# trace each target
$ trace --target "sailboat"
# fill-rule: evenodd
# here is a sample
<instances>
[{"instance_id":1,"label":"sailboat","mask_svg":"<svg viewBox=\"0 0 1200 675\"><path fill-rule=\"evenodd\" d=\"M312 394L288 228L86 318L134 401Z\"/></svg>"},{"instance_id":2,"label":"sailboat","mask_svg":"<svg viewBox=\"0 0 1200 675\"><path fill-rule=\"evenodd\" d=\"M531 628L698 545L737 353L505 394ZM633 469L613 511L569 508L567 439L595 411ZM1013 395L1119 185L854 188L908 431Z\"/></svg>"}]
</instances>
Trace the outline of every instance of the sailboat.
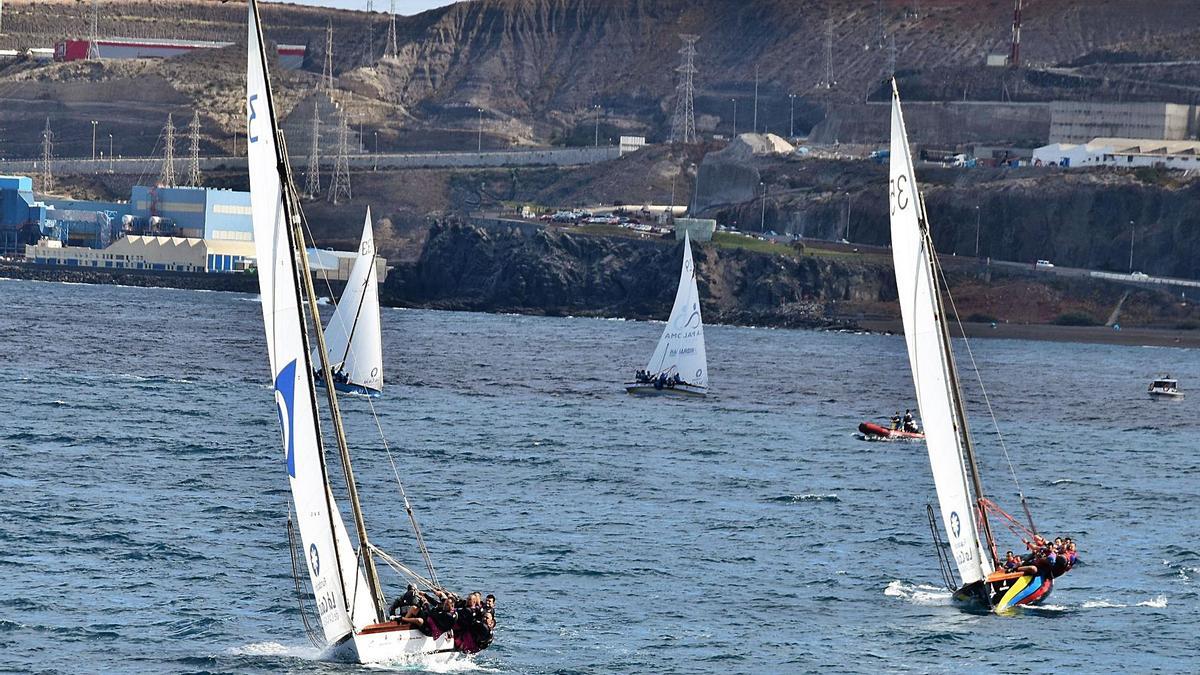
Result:
<instances>
[{"instance_id":1,"label":"sailboat","mask_svg":"<svg viewBox=\"0 0 1200 675\"><path fill-rule=\"evenodd\" d=\"M706 395L708 384L707 365L701 313L689 235L685 231L683 263L673 308L657 346L645 370L639 371L634 381L624 383L627 393L637 395L671 395L701 397Z\"/></svg>"},{"instance_id":2,"label":"sailboat","mask_svg":"<svg viewBox=\"0 0 1200 675\"><path fill-rule=\"evenodd\" d=\"M957 582L943 549L931 506L928 514L945 580L956 599L1000 611L1020 605L1037 605L1051 593L1054 577L1066 570L1053 569L1040 557L1035 564L1018 566L1018 571L1004 571L997 550L989 516L995 517L1035 550L1045 543L1036 532L1024 495L1020 497L1030 524L1025 526L987 499L976 459L947 324L948 313L942 298L942 274L931 237L923 201L917 186L898 93L894 79L892 89L889 201L893 257L906 344L938 500L942 525L949 538L950 555L959 571Z\"/></svg>"},{"instance_id":3,"label":"sailboat","mask_svg":"<svg viewBox=\"0 0 1200 675\"><path fill-rule=\"evenodd\" d=\"M289 517L289 534L293 542L293 571L305 626L314 642L322 646L323 659L361 663L415 660L427 665L451 660L459 647L458 627L435 638L388 619L376 559L383 561L419 588L441 591L407 496L403 501L428 571L427 578L408 569L369 541L338 404L337 389L325 388L325 397L345 483L345 497L351 507L358 547L351 541L332 490L313 376L314 359L327 382L332 380L329 346L325 340L304 243L301 214L284 141L279 129L267 68L257 1L249 0L247 88L247 138L253 226L268 355L290 489L295 510L294 521ZM311 597L302 589L306 581L311 584ZM310 613L316 613L317 625L310 623ZM305 606L310 597L316 608Z\"/></svg>"},{"instance_id":4,"label":"sailboat","mask_svg":"<svg viewBox=\"0 0 1200 675\"><path fill-rule=\"evenodd\" d=\"M325 340L328 347L328 359L332 365L333 382L338 391L377 397L382 393L382 346L376 260L370 209L368 207L357 256L341 298L325 330ZM319 368L314 372L318 386L325 386L325 381ZM319 361L318 355L313 355L313 361Z\"/></svg>"}]
</instances>

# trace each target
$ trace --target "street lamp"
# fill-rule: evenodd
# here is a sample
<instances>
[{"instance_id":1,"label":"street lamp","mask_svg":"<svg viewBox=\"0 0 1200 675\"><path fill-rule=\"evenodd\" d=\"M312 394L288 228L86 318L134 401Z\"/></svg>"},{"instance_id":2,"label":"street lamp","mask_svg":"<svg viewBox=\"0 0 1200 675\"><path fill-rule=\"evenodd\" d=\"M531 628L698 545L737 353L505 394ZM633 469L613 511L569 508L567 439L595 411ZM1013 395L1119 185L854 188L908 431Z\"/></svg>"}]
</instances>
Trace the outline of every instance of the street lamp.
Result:
<instances>
[{"instance_id":1,"label":"street lamp","mask_svg":"<svg viewBox=\"0 0 1200 675\"><path fill-rule=\"evenodd\" d=\"M109 133L108 136L110 142L109 159L109 172L112 173L114 172L113 157L113 134Z\"/></svg>"},{"instance_id":2,"label":"street lamp","mask_svg":"<svg viewBox=\"0 0 1200 675\"><path fill-rule=\"evenodd\" d=\"M794 94L789 94L789 118L790 122L789 129L789 138L793 139L795 138L794 129L794 102L796 95Z\"/></svg>"},{"instance_id":3,"label":"street lamp","mask_svg":"<svg viewBox=\"0 0 1200 675\"><path fill-rule=\"evenodd\" d=\"M699 174L696 166L694 163L689 165L691 170L694 174L694 187L692 195L691 203L688 210L688 217L694 217L698 203L698 196Z\"/></svg>"},{"instance_id":4,"label":"street lamp","mask_svg":"<svg viewBox=\"0 0 1200 675\"><path fill-rule=\"evenodd\" d=\"M850 216L852 204L852 194L848 190L846 193L847 199L845 229L843 239L845 243L849 243L850 225Z\"/></svg>"},{"instance_id":5,"label":"street lamp","mask_svg":"<svg viewBox=\"0 0 1200 675\"><path fill-rule=\"evenodd\" d=\"M477 108L479 116L478 121L477 151L481 153L482 149L482 108Z\"/></svg>"},{"instance_id":6,"label":"street lamp","mask_svg":"<svg viewBox=\"0 0 1200 675\"><path fill-rule=\"evenodd\" d=\"M598 129L600 113L600 105L593 105L595 112L595 121L594 142L594 146L598 148Z\"/></svg>"},{"instance_id":7,"label":"street lamp","mask_svg":"<svg viewBox=\"0 0 1200 675\"><path fill-rule=\"evenodd\" d=\"M975 256L978 260L979 256L980 228L980 206L977 204L975 207L977 225L976 229L975 248Z\"/></svg>"},{"instance_id":8,"label":"street lamp","mask_svg":"<svg viewBox=\"0 0 1200 675\"><path fill-rule=\"evenodd\" d=\"M1130 246L1129 271L1132 275L1133 269L1134 247L1135 234L1134 223L1133 219L1129 221L1131 231Z\"/></svg>"},{"instance_id":9,"label":"street lamp","mask_svg":"<svg viewBox=\"0 0 1200 675\"><path fill-rule=\"evenodd\" d=\"M760 217L760 233L765 232L765 203L767 191L765 182L760 182L760 186L762 193L761 201L762 203Z\"/></svg>"},{"instance_id":10,"label":"street lamp","mask_svg":"<svg viewBox=\"0 0 1200 675\"><path fill-rule=\"evenodd\" d=\"M737 99L732 97L731 101L733 105L732 128L732 138L736 138L737 134Z\"/></svg>"},{"instance_id":11,"label":"street lamp","mask_svg":"<svg viewBox=\"0 0 1200 675\"><path fill-rule=\"evenodd\" d=\"M92 159L93 167L95 167L97 155L96 154L96 136L98 120L91 120L92 130Z\"/></svg>"},{"instance_id":12,"label":"street lamp","mask_svg":"<svg viewBox=\"0 0 1200 675\"><path fill-rule=\"evenodd\" d=\"M373 171L377 171L378 167L379 146L378 143L378 131L373 131L375 149L374 156Z\"/></svg>"}]
</instances>

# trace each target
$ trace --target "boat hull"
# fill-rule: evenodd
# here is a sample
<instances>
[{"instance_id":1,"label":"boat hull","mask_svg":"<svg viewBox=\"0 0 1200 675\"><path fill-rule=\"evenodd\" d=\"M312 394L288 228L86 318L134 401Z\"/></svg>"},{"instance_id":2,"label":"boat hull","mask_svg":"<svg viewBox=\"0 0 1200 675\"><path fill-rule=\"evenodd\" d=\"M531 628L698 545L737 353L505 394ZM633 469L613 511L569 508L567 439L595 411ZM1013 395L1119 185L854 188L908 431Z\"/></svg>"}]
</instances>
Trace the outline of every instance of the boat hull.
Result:
<instances>
[{"instance_id":1,"label":"boat hull","mask_svg":"<svg viewBox=\"0 0 1200 675\"><path fill-rule=\"evenodd\" d=\"M858 426L858 430L864 440L873 441L923 440L925 438L924 434L891 429L869 422L863 422Z\"/></svg>"},{"instance_id":2,"label":"boat hull","mask_svg":"<svg viewBox=\"0 0 1200 675\"><path fill-rule=\"evenodd\" d=\"M1020 606L1035 606L1042 603L1053 591L1053 578L1047 575L1013 574L1002 574L996 573L986 582L982 581L960 588L954 595L955 600L998 613L1008 611Z\"/></svg>"},{"instance_id":3,"label":"boat hull","mask_svg":"<svg viewBox=\"0 0 1200 675\"><path fill-rule=\"evenodd\" d=\"M457 654L451 632L434 639L414 629L403 629L393 624L381 624L367 627L338 644L327 648L321 655L322 660L345 663L412 663L424 666L443 664L455 659Z\"/></svg>"},{"instance_id":4,"label":"boat hull","mask_svg":"<svg viewBox=\"0 0 1200 675\"><path fill-rule=\"evenodd\" d=\"M628 394L638 396L670 396L696 398L706 397L707 388L686 384L677 384L670 386L657 387L653 384L631 382L623 384Z\"/></svg>"},{"instance_id":5,"label":"boat hull","mask_svg":"<svg viewBox=\"0 0 1200 675\"><path fill-rule=\"evenodd\" d=\"M334 387L339 392L365 396L371 398L378 398L382 395L380 391L361 386L348 383L335 382ZM323 389L325 385L323 378L315 377L314 380L316 386Z\"/></svg>"},{"instance_id":6,"label":"boat hull","mask_svg":"<svg viewBox=\"0 0 1200 675\"><path fill-rule=\"evenodd\" d=\"M1156 391L1152 390L1148 392L1149 397L1153 399L1164 399L1169 400L1180 399L1184 397L1183 392L1175 391Z\"/></svg>"}]
</instances>

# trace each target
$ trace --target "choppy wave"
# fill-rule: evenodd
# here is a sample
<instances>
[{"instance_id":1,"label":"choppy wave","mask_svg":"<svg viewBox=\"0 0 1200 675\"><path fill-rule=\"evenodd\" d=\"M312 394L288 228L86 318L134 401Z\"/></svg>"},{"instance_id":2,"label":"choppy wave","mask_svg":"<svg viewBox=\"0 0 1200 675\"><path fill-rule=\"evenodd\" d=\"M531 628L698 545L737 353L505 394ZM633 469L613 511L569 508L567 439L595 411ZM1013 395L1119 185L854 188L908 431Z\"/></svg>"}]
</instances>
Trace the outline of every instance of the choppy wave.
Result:
<instances>
[{"instance_id":1,"label":"choppy wave","mask_svg":"<svg viewBox=\"0 0 1200 675\"><path fill-rule=\"evenodd\" d=\"M1127 603L1117 602L1102 598L1103 599L1089 600L1084 602L1081 606L1085 609L1091 609L1126 608L1131 606ZM1164 595L1160 594L1150 599L1133 603L1135 607L1164 608L1168 606L1168 598Z\"/></svg>"},{"instance_id":2,"label":"choppy wave","mask_svg":"<svg viewBox=\"0 0 1200 675\"><path fill-rule=\"evenodd\" d=\"M784 495L775 497L770 501L779 502L797 503L806 502L839 502L841 501L837 494L803 494L799 495Z\"/></svg>"}]
</instances>

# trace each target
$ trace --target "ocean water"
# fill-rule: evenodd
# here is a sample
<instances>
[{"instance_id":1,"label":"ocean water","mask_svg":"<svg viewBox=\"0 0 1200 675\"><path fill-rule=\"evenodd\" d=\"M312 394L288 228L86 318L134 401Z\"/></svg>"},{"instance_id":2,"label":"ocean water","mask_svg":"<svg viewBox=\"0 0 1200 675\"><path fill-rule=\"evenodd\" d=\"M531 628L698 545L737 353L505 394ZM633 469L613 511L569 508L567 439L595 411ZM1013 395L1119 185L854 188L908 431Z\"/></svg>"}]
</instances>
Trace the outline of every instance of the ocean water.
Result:
<instances>
[{"instance_id":1,"label":"ocean water","mask_svg":"<svg viewBox=\"0 0 1200 675\"><path fill-rule=\"evenodd\" d=\"M375 407L444 583L499 595L499 628L494 648L449 670L505 673L916 672L1197 672L1200 580L1200 359L1183 349L978 340L972 346L1022 485L1042 531L1076 537L1083 562L1059 582L1047 606L1002 617L967 613L953 605L940 585L924 508L935 497L922 445L865 443L853 437L856 424L912 405L912 384L899 337L712 326L706 329L713 395L702 401L631 400L617 384L650 356L661 324L383 309L387 391ZM285 527L288 497L256 297L240 294L0 281L0 670L34 672L338 673L381 670L319 663L296 610ZM372 540L404 561L419 566L389 463L365 400L342 399ZM1013 481L975 385L967 392L986 484L993 497L1018 513ZM1150 401L1144 392L1149 379L1168 371L1196 393L1176 403Z\"/></svg>"}]
</instances>

